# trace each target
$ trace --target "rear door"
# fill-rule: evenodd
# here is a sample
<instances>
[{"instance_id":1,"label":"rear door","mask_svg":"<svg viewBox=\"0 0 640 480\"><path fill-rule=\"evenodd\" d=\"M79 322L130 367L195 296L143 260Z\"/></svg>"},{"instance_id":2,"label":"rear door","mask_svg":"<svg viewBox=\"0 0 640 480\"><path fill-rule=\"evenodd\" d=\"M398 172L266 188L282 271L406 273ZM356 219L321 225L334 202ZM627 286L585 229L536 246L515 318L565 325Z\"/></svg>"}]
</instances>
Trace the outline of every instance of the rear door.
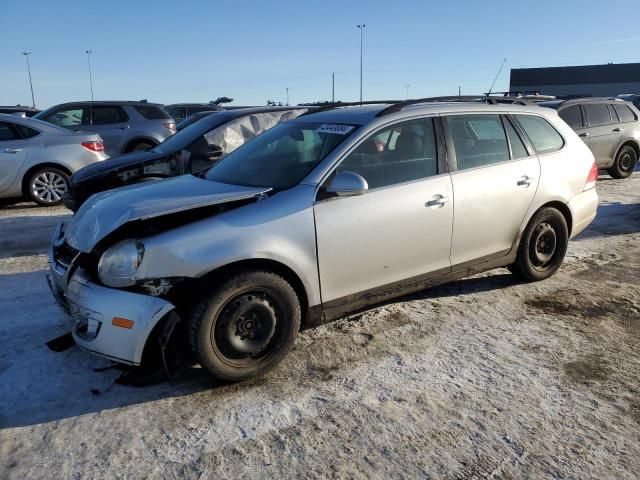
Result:
<instances>
[{"instance_id":1,"label":"rear door","mask_svg":"<svg viewBox=\"0 0 640 480\"><path fill-rule=\"evenodd\" d=\"M12 186L28 154L28 142L22 138L14 124L10 122L0 122L0 192L7 190Z\"/></svg>"},{"instance_id":2,"label":"rear door","mask_svg":"<svg viewBox=\"0 0 640 480\"><path fill-rule=\"evenodd\" d=\"M393 289L398 283L415 282L424 276L443 274L450 270L451 229L453 216L451 182L449 174L440 168L438 159L443 157L442 152L438 155L434 120L429 118L401 122L385 127L368 137L339 163L334 172L356 172L368 182L369 190L361 195L348 197L318 198L314 207L316 225L319 271L323 303L335 301L334 307L375 293L377 289ZM386 146L381 147L380 139L384 139ZM393 145L386 141L392 137Z\"/></svg>"},{"instance_id":3,"label":"rear door","mask_svg":"<svg viewBox=\"0 0 640 480\"><path fill-rule=\"evenodd\" d=\"M449 155L454 198L454 214L451 259L453 269L461 268L470 263L506 255L511 249L525 215L533 199L540 177L540 166L537 156L522 139L511 118L497 114L474 114L450 115L443 117L448 135Z\"/></svg>"},{"instance_id":4,"label":"rear door","mask_svg":"<svg viewBox=\"0 0 640 480\"><path fill-rule=\"evenodd\" d=\"M593 153L599 167L610 167L613 163L615 153L622 137L622 127L618 122L616 114L612 110L606 103L583 104L588 129L588 143Z\"/></svg>"},{"instance_id":5,"label":"rear door","mask_svg":"<svg viewBox=\"0 0 640 480\"><path fill-rule=\"evenodd\" d=\"M91 124L89 130L100 135L103 140L106 153L111 156L119 155L123 150L129 136L127 131L131 128L129 116L121 106L115 105L91 105L89 109L91 117Z\"/></svg>"}]
</instances>

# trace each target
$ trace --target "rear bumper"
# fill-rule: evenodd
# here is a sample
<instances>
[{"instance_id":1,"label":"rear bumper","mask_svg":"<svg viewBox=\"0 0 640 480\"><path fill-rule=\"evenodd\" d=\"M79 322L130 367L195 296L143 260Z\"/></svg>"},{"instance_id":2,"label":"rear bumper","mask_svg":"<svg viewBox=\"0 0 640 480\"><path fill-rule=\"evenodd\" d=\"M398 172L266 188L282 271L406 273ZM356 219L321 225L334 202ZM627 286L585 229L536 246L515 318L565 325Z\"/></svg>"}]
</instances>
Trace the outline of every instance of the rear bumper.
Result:
<instances>
[{"instance_id":1,"label":"rear bumper","mask_svg":"<svg viewBox=\"0 0 640 480\"><path fill-rule=\"evenodd\" d=\"M59 305L67 312L73 337L76 343L82 348L94 353L122 363L137 365L141 363L144 347L151 332L156 325L175 308L173 304L161 298L105 287L91 281L84 271L72 264L65 270L57 263L51 247L50 252L50 272L47 279L54 297ZM116 326L124 322L115 319L124 319L132 322L125 322L128 327ZM62 234L59 226L55 234Z\"/></svg>"},{"instance_id":2,"label":"rear bumper","mask_svg":"<svg viewBox=\"0 0 640 480\"><path fill-rule=\"evenodd\" d=\"M571 234L571 238L575 237L583 231L594 219L596 215L599 200L596 188L592 188L580 193L571 198L568 205L572 215L573 224Z\"/></svg>"}]
</instances>

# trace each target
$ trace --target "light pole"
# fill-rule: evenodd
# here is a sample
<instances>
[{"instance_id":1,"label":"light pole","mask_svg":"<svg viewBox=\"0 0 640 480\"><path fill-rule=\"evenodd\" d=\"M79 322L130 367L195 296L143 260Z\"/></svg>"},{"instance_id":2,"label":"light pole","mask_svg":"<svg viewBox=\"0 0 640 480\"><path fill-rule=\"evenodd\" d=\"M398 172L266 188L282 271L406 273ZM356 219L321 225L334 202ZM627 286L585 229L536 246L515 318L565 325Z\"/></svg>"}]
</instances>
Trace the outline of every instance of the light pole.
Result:
<instances>
[{"instance_id":1,"label":"light pole","mask_svg":"<svg viewBox=\"0 0 640 480\"><path fill-rule=\"evenodd\" d=\"M335 72L332 72L332 102L335 102Z\"/></svg>"},{"instance_id":2,"label":"light pole","mask_svg":"<svg viewBox=\"0 0 640 480\"><path fill-rule=\"evenodd\" d=\"M32 100L32 106L35 107L34 90L33 92L32 78L30 69L30 65L29 56L30 56L32 52L28 52L24 51L26 52L22 52L26 59L27 64L29 81Z\"/></svg>"},{"instance_id":3,"label":"light pole","mask_svg":"<svg viewBox=\"0 0 640 480\"><path fill-rule=\"evenodd\" d=\"M410 84L405 84L406 94L406 99L409 99L409 90Z\"/></svg>"},{"instance_id":4,"label":"light pole","mask_svg":"<svg viewBox=\"0 0 640 480\"><path fill-rule=\"evenodd\" d=\"M286 87L286 106L289 106L289 87Z\"/></svg>"},{"instance_id":5,"label":"light pole","mask_svg":"<svg viewBox=\"0 0 640 480\"><path fill-rule=\"evenodd\" d=\"M363 24L361 25L357 25L357 27L360 31L360 102L364 101L363 100L363 31L366 26L367 25Z\"/></svg>"},{"instance_id":6,"label":"light pole","mask_svg":"<svg viewBox=\"0 0 640 480\"><path fill-rule=\"evenodd\" d=\"M91 94L91 98L92 102L94 100L94 96L92 80L91 62L90 57L92 50L86 50L85 52L87 55L88 66L89 74L90 86Z\"/></svg>"}]
</instances>

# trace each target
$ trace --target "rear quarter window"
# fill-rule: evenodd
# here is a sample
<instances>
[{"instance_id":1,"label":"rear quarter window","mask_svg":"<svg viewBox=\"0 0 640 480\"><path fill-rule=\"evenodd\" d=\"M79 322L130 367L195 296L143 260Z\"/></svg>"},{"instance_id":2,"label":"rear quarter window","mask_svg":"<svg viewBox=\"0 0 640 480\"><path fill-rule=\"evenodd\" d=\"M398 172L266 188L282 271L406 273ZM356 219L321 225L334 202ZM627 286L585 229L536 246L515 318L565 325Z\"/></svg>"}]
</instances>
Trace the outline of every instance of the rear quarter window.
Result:
<instances>
[{"instance_id":1,"label":"rear quarter window","mask_svg":"<svg viewBox=\"0 0 640 480\"><path fill-rule=\"evenodd\" d=\"M542 117L530 115L516 115L516 119L526 134L537 153L540 154L550 153L562 149L564 145L564 139L548 121Z\"/></svg>"},{"instance_id":2,"label":"rear quarter window","mask_svg":"<svg viewBox=\"0 0 640 480\"><path fill-rule=\"evenodd\" d=\"M24 140L25 139L31 138L39 134L40 132L34 129L27 127L23 125L15 124L14 126Z\"/></svg>"},{"instance_id":3,"label":"rear quarter window","mask_svg":"<svg viewBox=\"0 0 640 480\"><path fill-rule=\"evenodd\" d=\"M619 104L614 104L613 107L619 117L621 122L632 122L638 120L635 114L627 105Z\"/></svg>"},{"instance_id":4,"label":"rear quarter window","mask_svg":"<svg viewBox=\"0 0 640 480\"><path fill-rule=\"evenodd\" d=\"M171 119L171 116L161 108L156 106L148 106L138 105L133 108L145 118L149 120L156 120Z\"/></svg>"}]
</instances>

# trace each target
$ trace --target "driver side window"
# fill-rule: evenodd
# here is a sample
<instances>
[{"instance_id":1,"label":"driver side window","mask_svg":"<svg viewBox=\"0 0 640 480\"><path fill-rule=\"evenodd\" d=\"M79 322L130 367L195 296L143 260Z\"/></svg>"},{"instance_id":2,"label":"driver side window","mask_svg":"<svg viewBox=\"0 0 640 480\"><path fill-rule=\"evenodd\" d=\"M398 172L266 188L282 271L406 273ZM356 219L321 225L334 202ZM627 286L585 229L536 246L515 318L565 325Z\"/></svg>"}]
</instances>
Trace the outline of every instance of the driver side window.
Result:
<instances>
[{"instance_id":1,"label":"driver side window","mask_svg":"<svg viewBox=\"0 0 640 480\"><path fill-rule=\"evenodd\" d=\"M423 118L395 124L375 133L365 140L351 153L344 159L336 169L336 173L349 171L360 175L368 182L369 190L430 177L438 174L436 137L432 118Z\"/></svg>"}]
</instances>

